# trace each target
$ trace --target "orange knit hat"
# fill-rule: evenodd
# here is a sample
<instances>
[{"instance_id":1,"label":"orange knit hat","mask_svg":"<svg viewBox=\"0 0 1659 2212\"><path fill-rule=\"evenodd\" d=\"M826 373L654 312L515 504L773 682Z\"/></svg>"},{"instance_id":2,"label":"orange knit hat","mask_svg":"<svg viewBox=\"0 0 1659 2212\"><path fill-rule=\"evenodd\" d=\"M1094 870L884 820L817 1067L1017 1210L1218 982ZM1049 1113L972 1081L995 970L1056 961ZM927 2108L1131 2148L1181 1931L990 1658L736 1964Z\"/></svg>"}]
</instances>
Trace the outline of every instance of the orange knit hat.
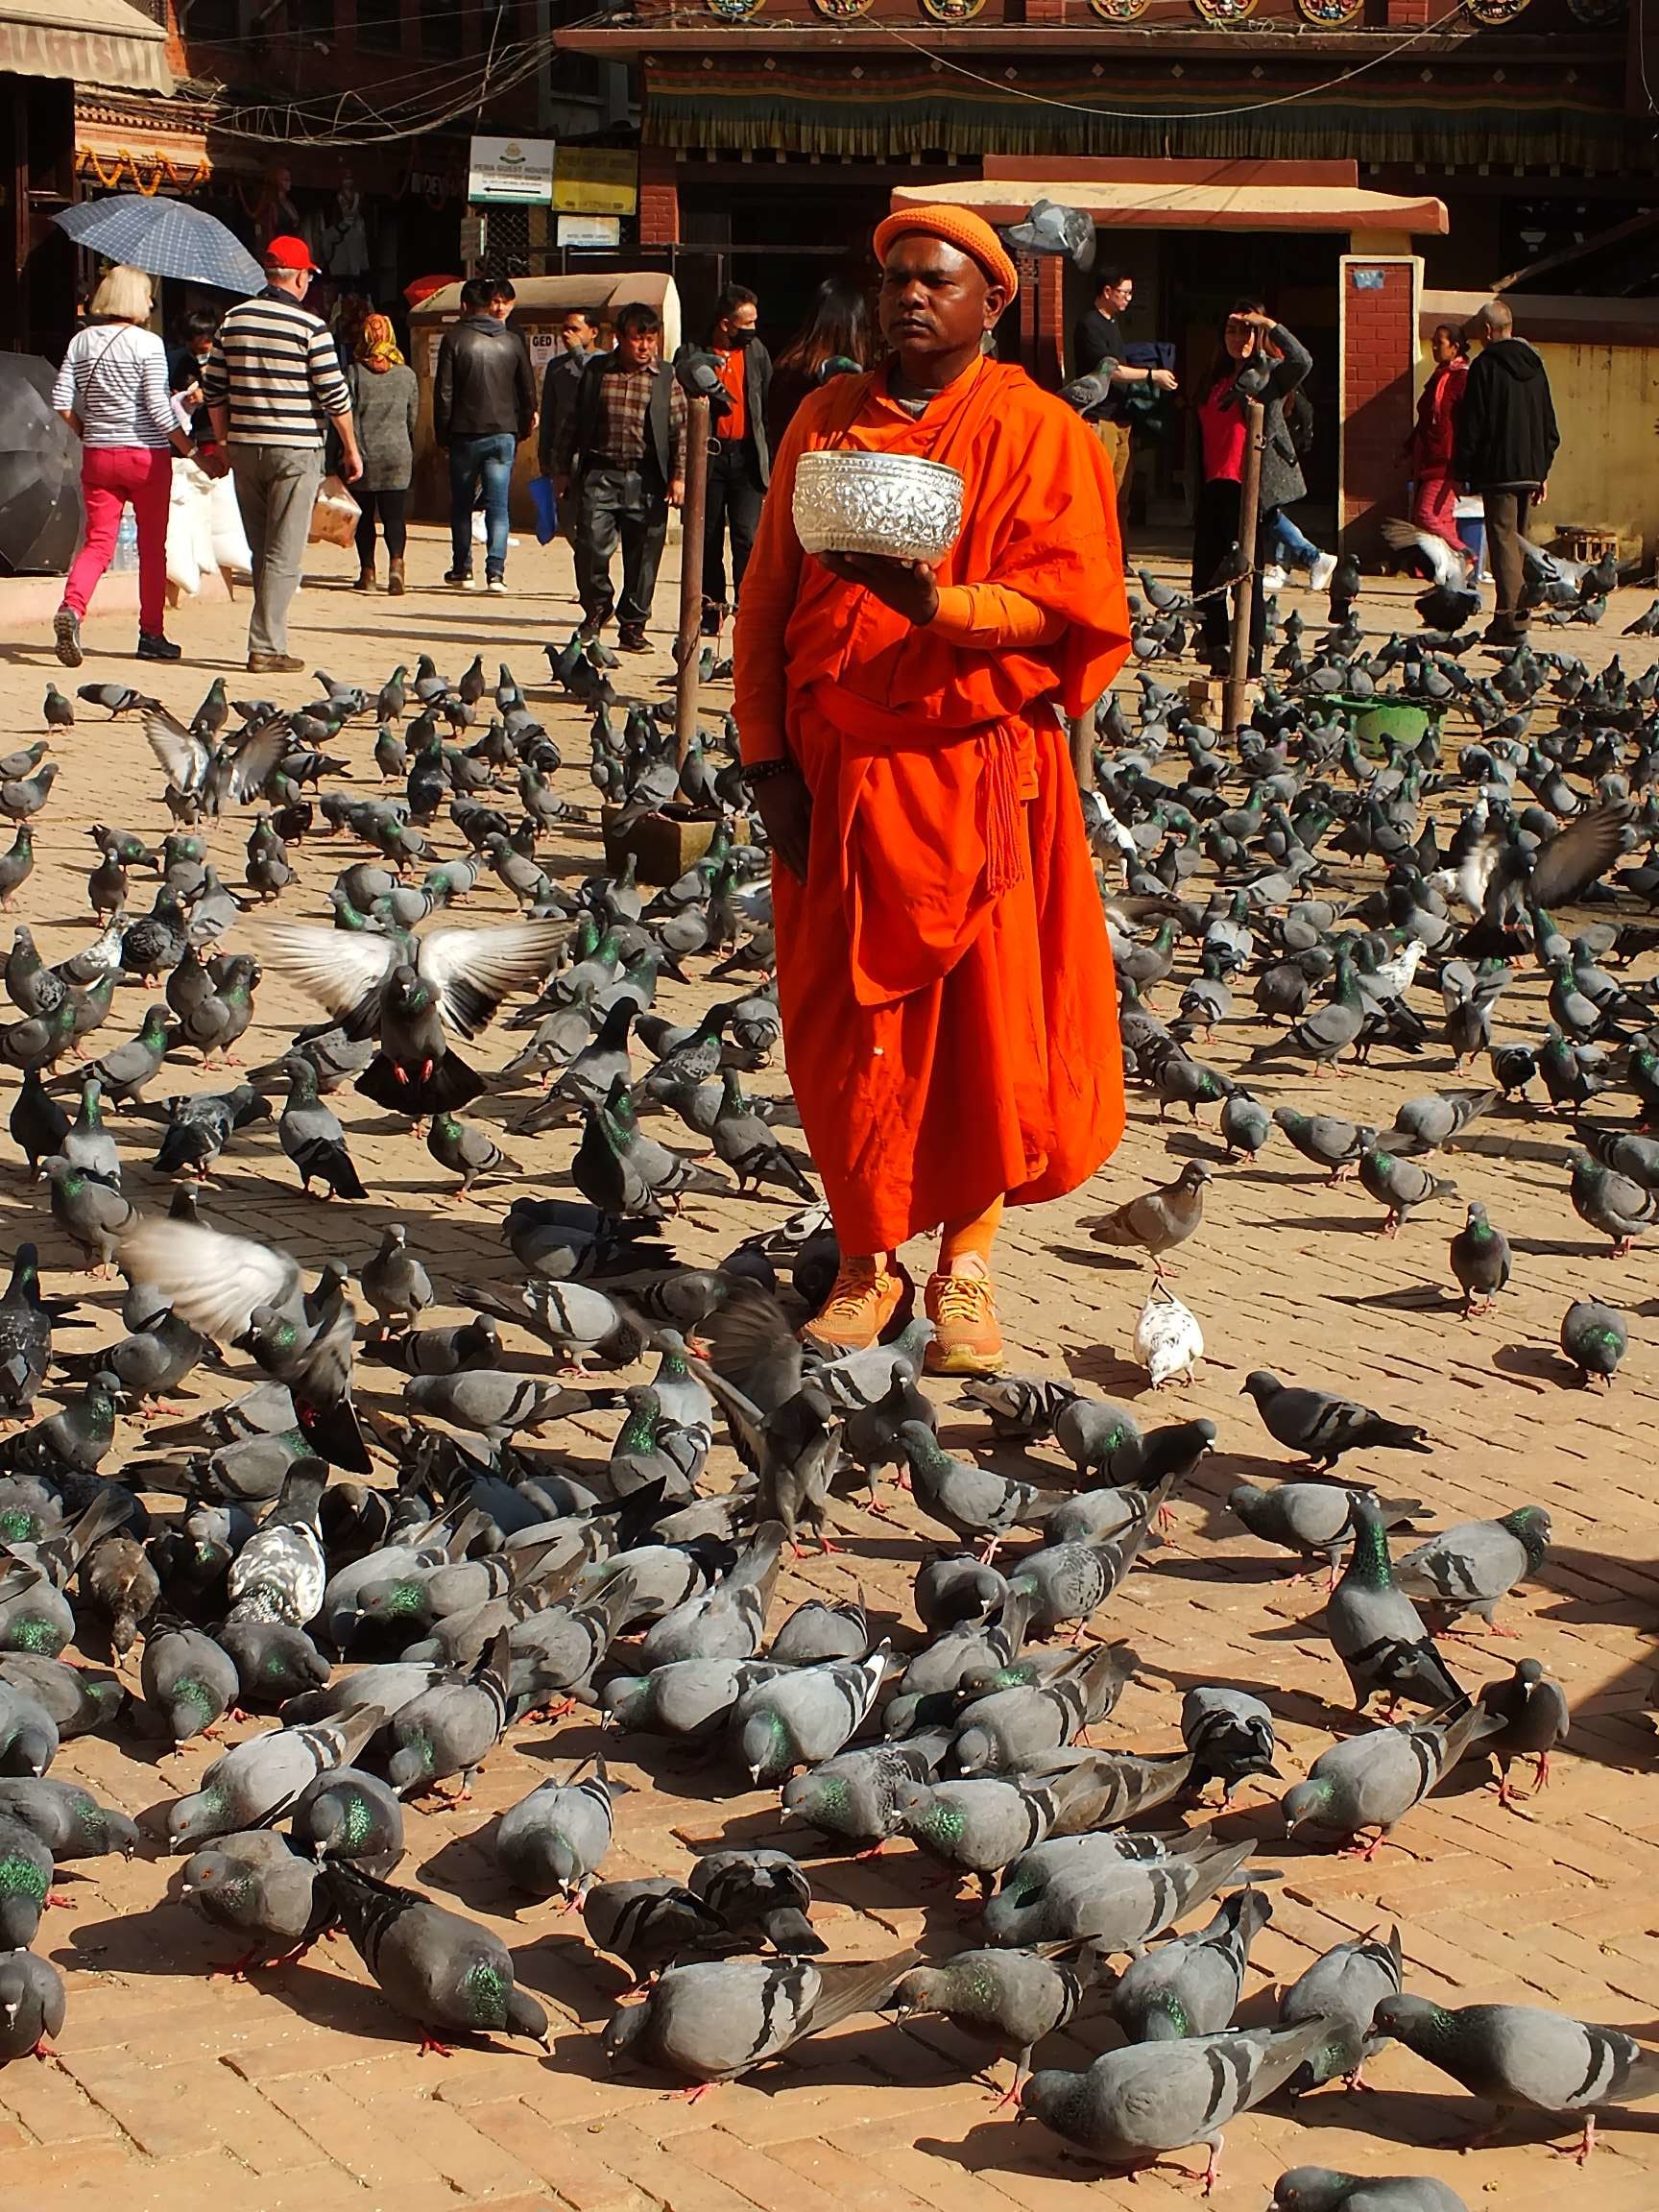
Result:
<instances>
[{"instance_id":1,"label":"orange knit hat","mask_svg":"<svg viewBox=\"0 0 1659 2212\"><path fill-rule=\"evenodd\" d=\"M970 208L945 204L901 208L884 219L874 231L874 249L878 261L884 261L888 250L899 237L918 233L935 237L954 247L975 261L991 282L1000 288L1011 301L1018 290L1018 275L1014 262L990 224Z\"/></svg>"}]
</instances>

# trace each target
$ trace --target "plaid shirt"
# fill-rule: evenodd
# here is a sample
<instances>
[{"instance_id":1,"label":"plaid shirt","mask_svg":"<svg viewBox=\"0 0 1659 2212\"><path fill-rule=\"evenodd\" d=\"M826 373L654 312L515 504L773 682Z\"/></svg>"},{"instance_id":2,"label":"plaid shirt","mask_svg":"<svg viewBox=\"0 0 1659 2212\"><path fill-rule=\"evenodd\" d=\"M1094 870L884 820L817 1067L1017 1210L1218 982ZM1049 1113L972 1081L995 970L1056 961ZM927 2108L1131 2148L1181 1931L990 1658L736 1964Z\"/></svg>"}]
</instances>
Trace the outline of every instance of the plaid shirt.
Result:
<instances>
[{"instance_id":1,"label":"plaid shirt","mask_svg":"<svg viewBox=\"0 0 1659 2212\"><path fill-rule=\"evenodd\" d=\"M588 458L637 469L647 454L649 407L659 362L653 361L636 369L607 368L600 379L601 397L597 437ZM670 385L670 479L678 479L683 474L686 407L685 392L675 376ZM574 409L562 426L555 460L561 473L569 470L576 426Z\"/></svg>"}]
</instances>

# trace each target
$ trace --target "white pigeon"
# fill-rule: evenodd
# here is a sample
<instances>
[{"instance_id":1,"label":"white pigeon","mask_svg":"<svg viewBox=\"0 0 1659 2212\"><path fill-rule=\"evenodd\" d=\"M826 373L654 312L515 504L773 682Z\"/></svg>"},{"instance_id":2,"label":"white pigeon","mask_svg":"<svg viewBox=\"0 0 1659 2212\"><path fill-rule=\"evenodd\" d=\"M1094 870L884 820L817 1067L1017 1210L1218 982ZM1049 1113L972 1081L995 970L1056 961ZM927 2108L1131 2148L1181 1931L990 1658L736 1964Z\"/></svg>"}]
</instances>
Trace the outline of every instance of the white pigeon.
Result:
<instances>
[{"instance_id":1,"label":"white pigeon","mask_svg":"<svg viewBox=\"0 0 1659 2212\"><path fill-rule=\"evenodd\" d=\"M1203 1337L1196 1317L1176 1296L1160 1286L1155 1286L1142 1309L1136 1326L1134 1348L1138 1361L1146 1369L1154 1388L1177 1378L1190 1381L1204 1351Z\"/></svg>"},{"instance_id":2,"label":"white pigeon","mask_svg":"<svg viewBox=\"0 0 1659 2212\"><path fill-rule=\"evenodd\" d=\"M1418 554L1434 586L1448 589L1462 589L1467 586L1471 563L1443 539L1402 519L1385 518L1382 526L1383 538L1393 550Z\"/></svg>"}]
</instances>

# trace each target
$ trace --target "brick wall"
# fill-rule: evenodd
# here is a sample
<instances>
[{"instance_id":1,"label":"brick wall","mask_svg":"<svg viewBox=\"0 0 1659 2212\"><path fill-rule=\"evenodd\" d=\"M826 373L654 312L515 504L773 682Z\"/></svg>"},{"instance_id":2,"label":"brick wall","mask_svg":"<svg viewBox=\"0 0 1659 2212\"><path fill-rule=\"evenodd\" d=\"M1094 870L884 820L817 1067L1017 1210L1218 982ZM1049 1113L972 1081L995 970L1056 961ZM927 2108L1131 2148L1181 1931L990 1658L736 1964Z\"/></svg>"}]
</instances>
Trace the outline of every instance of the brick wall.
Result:
<instances>
[{"instance_id":1,"label":"brick wall","mask_svg":"<svg viewBox=\"0 0 1659 2212\"><path fill-rule=\"evenodd\" d=\"M657 247L678 243L681 237L676 161L671 151L645 147L640 154L638 230L639 245Z\"/></svg>"},{"instance_id":2,"label":"brick wall","mask_svg":"<svg viewBox=\"0 0 1659 2212\"><path fill-rule=\"evenodd\" d=\"M1413 311L1416 264L1410 258L1344 259L1341 272L1342 419L1340 527L1343 547L1369 561L1380 554L1382 518L1403 512L1405 467L1399 452L1411 428L1415 397L1416 339Z\"/></svg>"}]
</instances>

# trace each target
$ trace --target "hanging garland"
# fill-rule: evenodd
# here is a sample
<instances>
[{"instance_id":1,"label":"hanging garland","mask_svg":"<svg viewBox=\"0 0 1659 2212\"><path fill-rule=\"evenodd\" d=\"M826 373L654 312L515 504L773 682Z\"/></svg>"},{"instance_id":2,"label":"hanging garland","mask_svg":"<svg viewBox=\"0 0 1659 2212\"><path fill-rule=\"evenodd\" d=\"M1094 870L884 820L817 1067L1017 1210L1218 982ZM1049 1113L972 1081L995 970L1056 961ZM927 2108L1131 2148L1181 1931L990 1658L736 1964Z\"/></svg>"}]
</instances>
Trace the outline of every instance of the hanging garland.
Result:
<instances>
[{"instance_id":1,"label":"hanging garland","mask_svg":"<svg viewBox=\"0 0 1659 2212\"><path fill-rule=\"evenodd\" d=\"M176 162L163 154L138 155L126 148L119 149L107 166L95 150L88 146L79 149L75 163L78 175L92 178L103 190L113 191L126 180L141 196L155 197L165 183L175 191L189 192L206 183L212 175L211 164L204 156L193 163Z\"/></svg>"}]
</instances>

